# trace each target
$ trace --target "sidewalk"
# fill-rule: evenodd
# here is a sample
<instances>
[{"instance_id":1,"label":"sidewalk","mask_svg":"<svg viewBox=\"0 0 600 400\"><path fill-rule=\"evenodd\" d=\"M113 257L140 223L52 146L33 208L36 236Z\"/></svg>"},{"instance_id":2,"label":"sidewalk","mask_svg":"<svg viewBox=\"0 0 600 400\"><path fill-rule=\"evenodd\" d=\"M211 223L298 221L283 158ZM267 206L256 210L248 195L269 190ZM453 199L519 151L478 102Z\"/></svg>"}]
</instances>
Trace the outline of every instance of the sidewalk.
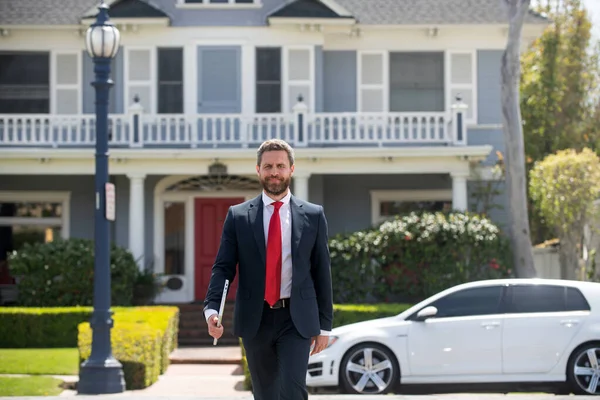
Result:
<instances>
[{"instance_id":1,"label":"sidewalk","mask_svg":"<svg viewBox=\"0 0 600 400\"><path fill-rule=\"evenodd\" d=\"M187 396L197 398L245 398L252 398L251 391L243 391L243 372L241 366L237 365L176 365L170 365L165 374L160 376L158 381L146 389L126 391L118 394L106 396L111 397L135 396L140 397L158 397ZM77 392L73 390L66 390L59 396L64 397L76 396Z\"/></svg>"}]
</instances>

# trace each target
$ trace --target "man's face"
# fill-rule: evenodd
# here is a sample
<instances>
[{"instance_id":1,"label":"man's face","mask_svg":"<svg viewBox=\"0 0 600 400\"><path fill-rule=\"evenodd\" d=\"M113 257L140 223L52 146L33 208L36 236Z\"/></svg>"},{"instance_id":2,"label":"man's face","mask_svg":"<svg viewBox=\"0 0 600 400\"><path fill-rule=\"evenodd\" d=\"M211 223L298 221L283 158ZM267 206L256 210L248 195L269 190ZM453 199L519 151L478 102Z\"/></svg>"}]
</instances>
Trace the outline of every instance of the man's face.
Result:
<instances>
[{"instance_id":1,"label":"man's face","mask_svg":"<svg viewBox=\"0 0 600 400\"><path fill-rule=\"evenodd\" d=\"M266 193L276 196L283 194L287 190L290 185L292 175L294 170L294 166L290 166L290 163L287 152L283 150L279 150L275 151L266 151L262 156L261 165L256 167L258 175Z\"/></svg>"}]
</instances>

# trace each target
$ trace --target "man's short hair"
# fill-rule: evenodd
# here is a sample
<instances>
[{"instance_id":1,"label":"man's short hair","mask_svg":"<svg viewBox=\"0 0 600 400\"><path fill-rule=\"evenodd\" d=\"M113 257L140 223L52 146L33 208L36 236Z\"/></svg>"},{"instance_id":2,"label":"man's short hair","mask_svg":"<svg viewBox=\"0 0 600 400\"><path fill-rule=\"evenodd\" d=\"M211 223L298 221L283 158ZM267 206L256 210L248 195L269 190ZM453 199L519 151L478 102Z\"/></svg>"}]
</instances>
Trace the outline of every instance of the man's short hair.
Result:
<instances>
[{"instance_id":1,"label":"man's short hair","mask_svg":"<svg viewBox=\"0 0 600 400\"><path fill-rule=\"evenodd\" d=\"M263 153L270 151L280 151L282 150L287 152L290 166L294 165L294 151L288 143L283 140L279 139L272 139L266 141L262 143L257 152L257 166L261 166L262 157Z\"/></svg>"}]
</instances>

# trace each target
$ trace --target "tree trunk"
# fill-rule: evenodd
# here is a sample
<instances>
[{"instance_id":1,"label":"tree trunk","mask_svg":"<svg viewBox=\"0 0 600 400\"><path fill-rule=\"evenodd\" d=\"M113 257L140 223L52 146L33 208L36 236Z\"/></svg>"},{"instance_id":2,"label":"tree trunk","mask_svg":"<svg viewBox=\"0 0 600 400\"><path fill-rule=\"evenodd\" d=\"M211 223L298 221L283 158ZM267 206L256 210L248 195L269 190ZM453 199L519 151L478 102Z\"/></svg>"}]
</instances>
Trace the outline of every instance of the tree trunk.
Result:
<instances>
[{"instance_id":1,"label":"tree trunk","mask_svg":"<svg viewBox=\"0 0 600 400\"><path fill-rule=\"evenodd\" d=\"M509 207L509 223L512 245L514 266L517 277L536 277L536 272L534 266L528 215L525 158L525 152L519 98L521 33L525 15L529 8L530 0L508 0L509 14L509 31L507 45L503 54L501 71L502 79L502 99L503 129L506 148L505 152L506 170L506 184Z\"/></svg>"},{"instance_id":2,"label":"tree trunk","mask_svg":"<svg viewBox=\"0 0 600 400\"><path fill-rule=\"evenodd\" d=\"M571 280L580 280L581 276L580 261L581 259L577 244L577 238L565 237L560 237L559 257L561 265L561 278Z\"/></svg>"}]
</instances>

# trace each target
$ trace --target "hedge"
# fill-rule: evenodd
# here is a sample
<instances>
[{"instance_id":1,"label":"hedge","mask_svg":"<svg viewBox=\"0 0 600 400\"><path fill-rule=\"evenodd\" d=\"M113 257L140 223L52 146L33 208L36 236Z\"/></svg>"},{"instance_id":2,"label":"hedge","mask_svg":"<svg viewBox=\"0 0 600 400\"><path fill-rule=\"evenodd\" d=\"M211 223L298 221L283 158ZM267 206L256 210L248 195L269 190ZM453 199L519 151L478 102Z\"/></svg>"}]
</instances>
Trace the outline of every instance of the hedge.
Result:
<instances>
[{"instance_id":1,"label":"hedge","mask_svg":"<svg viewBox=\"0 0 600 400\"><path fill-rule=\"evenodd\" d=\"M365 305L359 304L335 304L334 309L333 326L336 327L369 320L397 315L404 311L412 306L412 304L400 304L389 303L385 304L369 304ZM244 390L252 390L252 384L250 374L247 363L244 347L240 338L240 343L242 358L242 366L244 373Z\"/></svg>"},{"instance_id":2,"label":"hedge","mask_svg":"<svg viewBox=\"0 0 600 400\"><path fill-rule=\"evenodd\" d=\"M112 354L122 365L127 390L133 390L146 388L156 382L161 372L161 350L163 333L159 329L144 321L134 322L125 322L121 320L116 320L111 333ZM92 333L89 322L80 323L78 328L79 334L78 338L79 358L80 363L84 362L91 354Z\"/></svg>"},{"instance_id":3,"label":"hedge","mask_svg":"<svg viewBox=\"0 0 600 400\"><path fill-rule=\"evenodd\" d=\"M82 323L89 321L92 313L92 307L36 308L27 308L8 307L0 309L0 348L52 348L77 347L80 339L78 330ZM160 373L165 372L169 364L169 355L177 346L177 341L179 318L179 311L178 307L147 306L143 307L113 307L115 327L122 324L146 324L160 332ZM111 336L117 335L113 328Z\"/></svg>"}]
</instances>

